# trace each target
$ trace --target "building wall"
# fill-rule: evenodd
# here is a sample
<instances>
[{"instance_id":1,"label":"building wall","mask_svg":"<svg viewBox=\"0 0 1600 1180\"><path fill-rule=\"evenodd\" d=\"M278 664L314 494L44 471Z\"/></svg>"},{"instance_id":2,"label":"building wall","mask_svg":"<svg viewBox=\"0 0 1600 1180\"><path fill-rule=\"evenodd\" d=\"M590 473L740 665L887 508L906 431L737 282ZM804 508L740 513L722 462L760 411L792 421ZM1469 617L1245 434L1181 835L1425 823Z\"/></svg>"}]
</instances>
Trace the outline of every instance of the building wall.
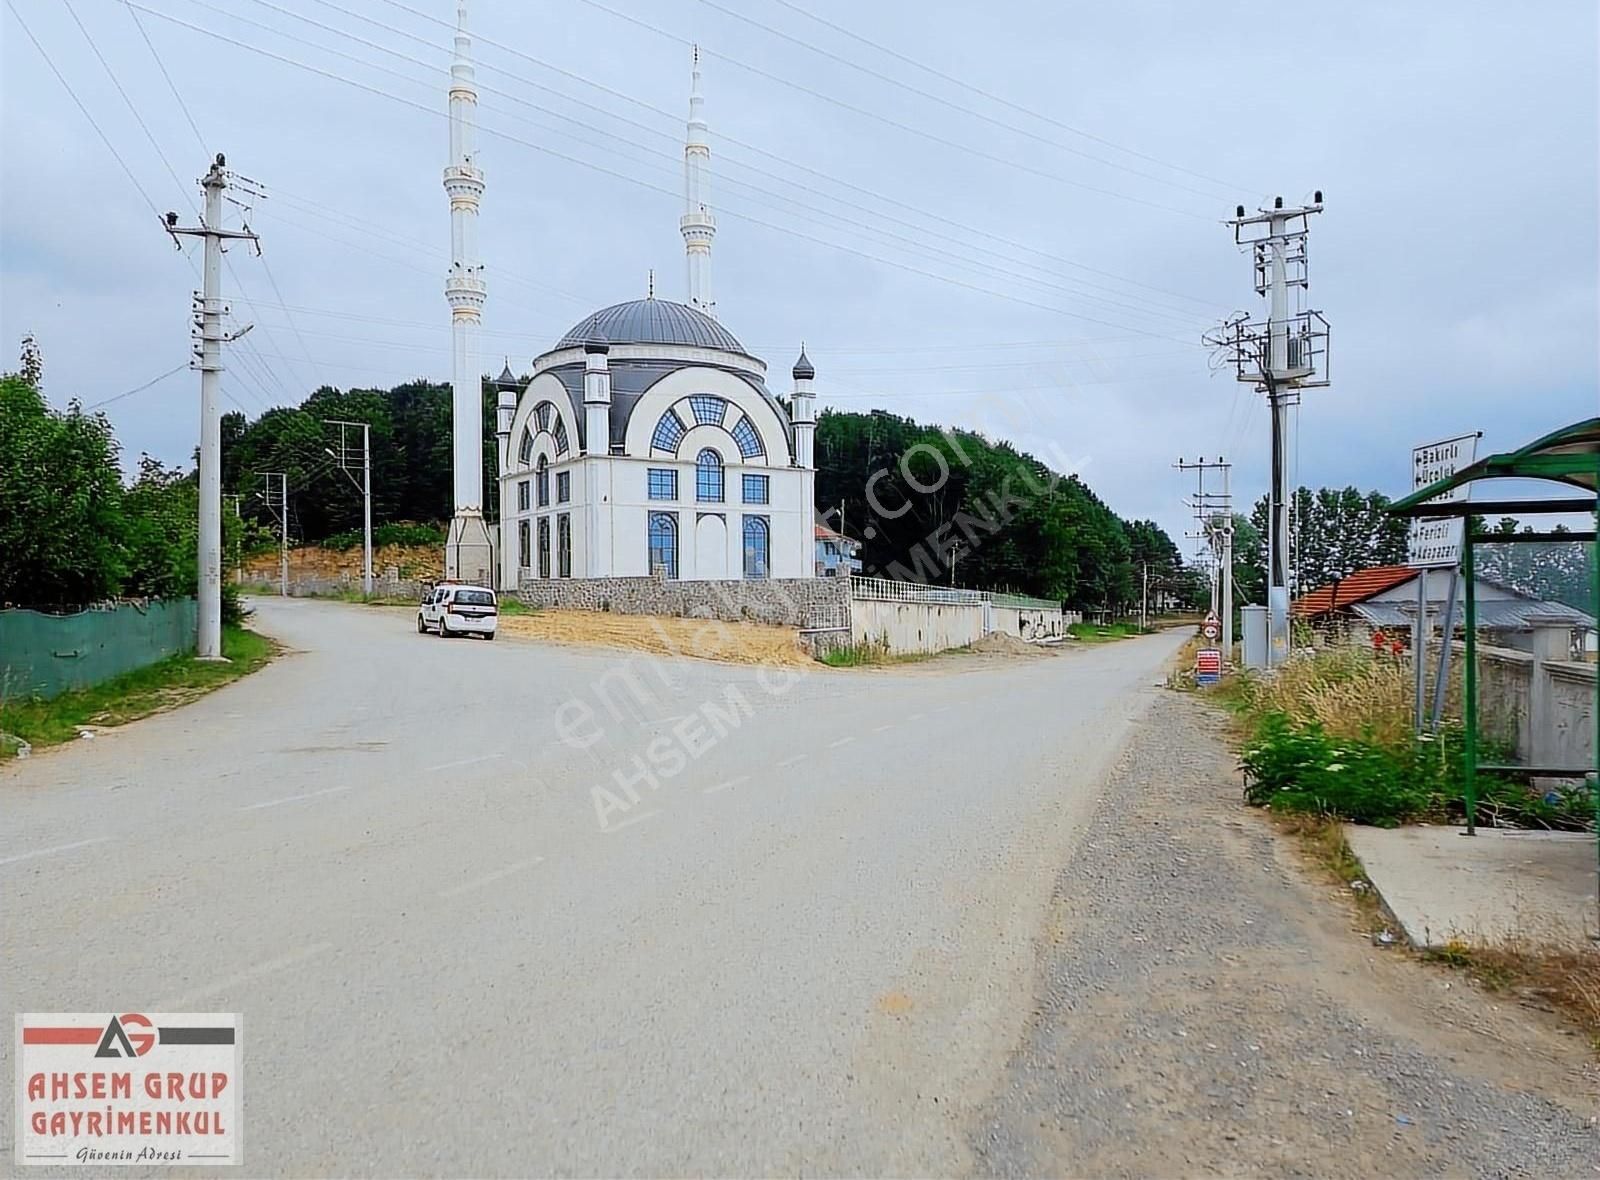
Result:
<instances>
[{"instance_id":1,"label":"building wall","mask_svg":"<svg viewBox=\"0 0 1600 1180\"><path fill-rule=\"evenodd\" d=\"M637 404L628 425L627 454L578 454L577 425L559 380L547 373L535 379L522 394L506 444L501 479L508 507L501 524L501 585L512 587L538 572L537 520L550 517L551 577L558 576L556 515L571 513L573 578L649 577L648 518L655 511L674 513L678 527L678 578L683 581L737 579L744 574L744 518L757 515L768 522L768 577L781 580L813 577L813 471L792 466L788 440L779 413L735 375L705 368L687 368L661 379ZM721 397L756 426L766 452L759 462L745 462L728 431L712 426L692 424L675 455L651 454L650 437L662 413L686 396L700 393ZM697 502L694 460L702 447L712 447L723 459L724 499L719 503ZM538 432L524 461L522 441L538 407L548 401L565 428L569 450L559 455L553 432ZM652 467L676 470L678 497L670 502L648 499L648 472ZM743 474L767 477L768 504L742 503ZM537 462L546 460L551 482L551 505L541 509L537 501ZM529 563L520 566L518 521L530 521ZM559 472L570 472L571 498L567 504L556 503L555 488ZM519 509L518 484L529 482L529 508ZM722 530L700 523L707 512L723 517Z\"/></svg>"}]
</instances>

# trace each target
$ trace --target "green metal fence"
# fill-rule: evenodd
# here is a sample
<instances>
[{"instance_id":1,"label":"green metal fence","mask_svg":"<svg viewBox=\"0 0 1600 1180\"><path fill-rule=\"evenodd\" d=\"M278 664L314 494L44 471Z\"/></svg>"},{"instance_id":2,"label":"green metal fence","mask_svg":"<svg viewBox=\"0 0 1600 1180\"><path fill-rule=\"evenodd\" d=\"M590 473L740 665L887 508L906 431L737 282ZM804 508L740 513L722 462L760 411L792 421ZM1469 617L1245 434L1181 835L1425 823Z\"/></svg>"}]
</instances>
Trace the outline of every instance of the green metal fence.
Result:
<instances>
[{"instance_id":1,"label":"green metal fence","mask_svg":"<svg viewBox=\"0 0 1600 1180\"><path fill-rule=\"evenodd\" d=\"M0 611L0 692L7 696L49 699L65 691L91 686L182 652L193 651L196 642L197 606L192 598L137 606L129 605L62 616L17 609Z\"/></svg>"}]
</instances>

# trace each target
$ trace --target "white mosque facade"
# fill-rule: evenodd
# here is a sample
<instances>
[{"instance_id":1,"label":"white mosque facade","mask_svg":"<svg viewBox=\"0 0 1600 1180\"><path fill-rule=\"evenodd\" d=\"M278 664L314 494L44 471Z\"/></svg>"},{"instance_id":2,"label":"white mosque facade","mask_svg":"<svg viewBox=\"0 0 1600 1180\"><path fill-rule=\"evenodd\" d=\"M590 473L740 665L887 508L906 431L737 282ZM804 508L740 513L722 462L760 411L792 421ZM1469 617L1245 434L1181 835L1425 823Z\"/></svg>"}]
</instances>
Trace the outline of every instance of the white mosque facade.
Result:
<instances>
[{"instance_id":1,"label":"white mosque facade","mask_svg":"<svg viewBox=\"0 0 1600 1180\"><path fill-rule=\"evenodd\" d=\"M532 379L522 388L507 370L501 377L499 400L499 575L501 587L514 588L536 579L644 577L695 580L811 578L815 573L814 370L802 351L793 369L789 412L767 386L767 367L718 321L711 298L710 263L715 226L707 201L707 140L696 60L685 159L686 211L680 222L687 258L689 302L649 298L610 306L585 317L533 363Z\"/></svg>"}]
</instances>

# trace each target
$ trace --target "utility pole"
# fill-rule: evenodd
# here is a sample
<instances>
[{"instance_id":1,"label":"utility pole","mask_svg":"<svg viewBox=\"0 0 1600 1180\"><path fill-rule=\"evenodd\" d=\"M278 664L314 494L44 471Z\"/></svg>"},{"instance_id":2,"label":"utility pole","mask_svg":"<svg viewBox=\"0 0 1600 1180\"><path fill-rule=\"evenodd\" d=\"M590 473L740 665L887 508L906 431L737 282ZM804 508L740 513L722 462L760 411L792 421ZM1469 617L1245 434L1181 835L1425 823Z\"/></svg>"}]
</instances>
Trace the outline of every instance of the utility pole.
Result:
<instances>
[{"instance_id":1,"label":"utility pole","mask_svg":"<svg viewBox=\"0 0 1600 1180\"><path fill-rule=\"evenodd\" d=\"M1210 462L1202 457L1193 462L1186 462L1182 457L1173 465L1178 471L1196 471L1197 487L1194 499L1189 502L1195 513L1199 531L1193 535L1206 541L1215 564L1212 585L1212 606L1220 616L1223 658L1231 661L1234 642L1232 587L1234 525L1230 485L1231 463L1220 457ZM1223 492L1210 494L1204 490L1204 475L1209 470L1221 471Z\"/></svg>"},{"instance_id":2,"label":"utility pole","mask_svg":"<svg viewBox=\"0 0 1600 1180\"><path fill-rule=\"evenodd\" d=\"M362 493L364 509L363 542L363 595L370 597L373 593L373 556L371 500L370 425L366 423L341 420L324 420L324 425L337 425L340 429L339 451L336 455L329 449L325 448L326 452L336 459L340 469ZM349 452L345 440L345 429L358 427L362 430L362 479L358 485L348 467Z\"/></svg>"},{"instance_id":3,"label":"utility pole","mask_svg":"<svg viewBox=\"0 0 1600 1180\"><path fill-rule=\"evenodd\" d=\"M274 513L280 525L280 597L288 597L287 516L287 503L286 472L257 472L266 482L265 498L268 509ZM278 507L274 509L272 497L272 482L275 477L278 481L279 497Z\"/></svg>"},{"instance_id":4,"label":"utility pole","mask_svg":"<svg viewBox=\"0 0 1600 1180\"><path fill-rule=\"evenodd\" d=\"M223 660L221 649L221 513L219 383L222 370L221 346L248 332L248 327L230 335L223 332L222 319L227 310L221 302L220 277L224 239L243 239L254 243L259 254L259 237L247 227L236 231L222 229L222 195L229 185L224 156L218 152L207 175L200 182L205 195L203 224L193 227L179 227L177 213L167 212L163 225L181 251L180 235L204 238L203 291L198 295L200 342L190 366L200 368L201 380L198 528L198 611L197 658L204 660Z\"/></svg>"},{"instance_id":5,"label":"utility pole","mask_svg":"<svg viewBox=\"0 0 1600 1180\"><path fill-rule=\"evenodd\" d=\"M1308 288L1307 247L1310 215L1323 211L1322 192L1317 190L1310 204L1286 207L1282 197L1275 197L1272 205L1248 216L1243 205L1237 206L1232 221L1237 245L1251 248L1256 292L1268 300L1265 323L1240 315L1206 337L1235 368L1236 378L1266 393L1271 413L1271 487L1269 497L1268 560L1268 667L1283 663L1289 654L1289 556L1287 415L1289 408L1299 403L1301 390L1329 385L1327 362L1329 331L1326 319L1316 310L1291 309L1291 291L1299 304Z\"/></svg>"},{"instance_id":6,"label":"utility pole","mask_svg":"<svg viewBox=\"0 0 1600 1180\"><path fill-rule=\"evenodd\" d=\"M1145 560L1142 564L1142 589L1140 622L1141 632L1148 629L1149 563Z\"/></svg>"}]
</instances>

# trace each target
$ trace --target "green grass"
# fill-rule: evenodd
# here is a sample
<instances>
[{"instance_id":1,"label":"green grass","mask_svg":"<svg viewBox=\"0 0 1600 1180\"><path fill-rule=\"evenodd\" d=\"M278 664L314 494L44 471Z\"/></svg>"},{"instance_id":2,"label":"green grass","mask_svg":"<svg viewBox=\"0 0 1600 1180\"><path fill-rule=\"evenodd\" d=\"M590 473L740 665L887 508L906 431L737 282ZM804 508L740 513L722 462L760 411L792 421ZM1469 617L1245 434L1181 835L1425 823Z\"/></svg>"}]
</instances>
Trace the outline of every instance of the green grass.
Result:
<instances>
[{"instance_id":1,"label":"green grass","mask_svg":"<svg viewBox=\"0 0 1600 1180\"><path fill-rule=\"evenodd\" d=\"M539 608L527 605L517 598L509 596L501 596L499 600L499 613L503 616L525 616L539 613Z\"/></svg>"},{"instance_id":2,"label":"green grass","mask_svg":"<svg viewBox=\"0 0 1600 1180\"><path fill-rule=\"evenodd\" d=\"M230 663L200 661L189 655L175 656L92 687L64 693L48 701L26 700L0 702L0 732L19 737L38 748L76 739L79 726L116 726L180 705L257 670L272 659L278 650L272 640L239 626L226 625L223 632L223 652ZM0 758L14 757L16 746L8 741L0 750Z\"/></svg>"},{"instance_id":3,"label":"green grass","mask_svg":"<svg viewBox=\"0 0 1600 1180\"><path fill-rule=\"evenodd\" d=\"M834 648L820 656L821 662L831 667L853 667L893 665L922 662L965 650L965 648L936 653L911 652L899 653L891 652L886 643L867 641Z\"/></svg>"},{"instance_id":4,"label":"green grass","mask_svg":"<svg viewBox=\"0 0 1600 1180\"><path fill-rule=\"evenodd\" d=\"M1106 642L1143 634L1142 629L1137 624L1120 622L1109 624L1074 623L1067 625L1067 632L1075 639L1088 642Z\"/></svg>"},{"instance_id":5,"label":"green grass","mask_svg":"<svg viewBox=\"0 0 1600 1180\"><path fill-rule=\"evenodd\" d=\"M887 645L868 641L859 643L855 642L832 648L822 655L821 662L831 667L855 667L886 664L892 661Z\"/></svg>"}]
</instances>

